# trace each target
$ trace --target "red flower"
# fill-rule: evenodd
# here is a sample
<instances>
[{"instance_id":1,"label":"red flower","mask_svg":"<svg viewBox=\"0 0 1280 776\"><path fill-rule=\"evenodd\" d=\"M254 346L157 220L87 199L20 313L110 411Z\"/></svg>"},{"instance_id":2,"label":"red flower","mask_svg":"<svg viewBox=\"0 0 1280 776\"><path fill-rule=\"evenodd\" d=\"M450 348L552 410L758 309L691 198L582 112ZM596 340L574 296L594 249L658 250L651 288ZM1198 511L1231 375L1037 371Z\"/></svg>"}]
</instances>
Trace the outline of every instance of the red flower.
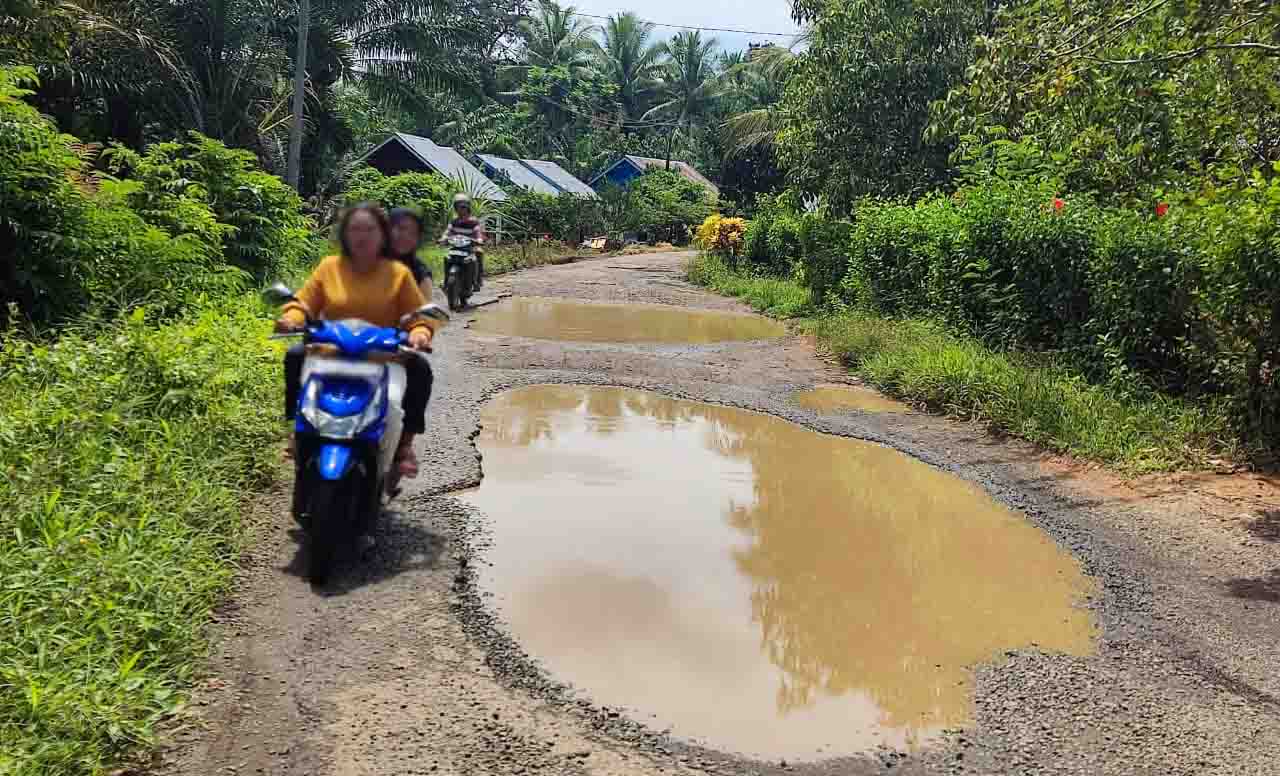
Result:
<instances>
[{"instance_id":1,"label":"red flower","mask_svg":"<svg viewBox=\"0 0 1280 776\"><path fill-rule=\"evenodd\" d=\"M1155 211L1158 218L1162 218L1165 217L1169 209L1169 203L1161 202L1156 205Z\"/></svg>"},{"instance_id":2,"label":"red flower","mask_svg":"<svg viewBox=\"0 0 1280 776\"><path fill-rule=\"evenodd\" d=\"M1055 211L1061 212L1065 208L1066 202L1061 198L1054 198L1052 205Z\"/></svg>"}]
</instances>

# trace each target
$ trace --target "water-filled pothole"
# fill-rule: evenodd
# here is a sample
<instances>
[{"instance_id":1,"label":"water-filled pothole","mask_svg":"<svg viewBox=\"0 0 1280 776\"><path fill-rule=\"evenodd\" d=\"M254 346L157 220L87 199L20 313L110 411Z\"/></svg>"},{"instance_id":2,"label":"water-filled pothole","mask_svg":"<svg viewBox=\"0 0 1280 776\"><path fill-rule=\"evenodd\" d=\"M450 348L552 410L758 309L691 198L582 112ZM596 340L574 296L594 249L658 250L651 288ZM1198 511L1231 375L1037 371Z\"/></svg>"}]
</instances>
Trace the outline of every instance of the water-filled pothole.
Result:
<instances>
[{"instance_id":1,"label":"water-filled pothole","mask_svg":"<svg viewBox=\"0 0 1280 776\"><path fill-rule=\"evenodd\" d=\"M800 406L822 414L834 414L851 411L882 413L901 413L910 411L906 405L888 398L870 389L856 386L840 385L824 385L796 393L794 399Z\"/></svg>"},{"instance_id":2,"label":"water-filled pothole","mask_svg":"<svg viewBox=\"0 0 1280 776\"><path fill-rule=\"evenodd\" d=\"M471 327L477 332L542 339L588 342L638 343L684 343L697 344L777 338L785 335L785 327L775 321L755 315L644 304L607 304L535 298L515 298L488 309L478 316Z\"/></svg>"},{"instance_id":3,"label":"water-filled pothole","mask_svg":"<svg viewBox=\"0 0 1280 776\"><path fill-rule=\"evenodd\" d=\"M1092 618L1077 604L1092 587L1076 562L1036 528L968 483L880 445L818 434L774 417L623 389L539 385L503 393L484 408L479 444L485 468L483 484L466 498L492 519L493 540L480 581L516 638L551 674L572 684L599 704L628 707L636 718L714 748L759 757L817 759L866 751L880 744L911 748L970 720L970 667L1020 647L1083 654L1091 650Z\"/></svg>"}]
</instances>

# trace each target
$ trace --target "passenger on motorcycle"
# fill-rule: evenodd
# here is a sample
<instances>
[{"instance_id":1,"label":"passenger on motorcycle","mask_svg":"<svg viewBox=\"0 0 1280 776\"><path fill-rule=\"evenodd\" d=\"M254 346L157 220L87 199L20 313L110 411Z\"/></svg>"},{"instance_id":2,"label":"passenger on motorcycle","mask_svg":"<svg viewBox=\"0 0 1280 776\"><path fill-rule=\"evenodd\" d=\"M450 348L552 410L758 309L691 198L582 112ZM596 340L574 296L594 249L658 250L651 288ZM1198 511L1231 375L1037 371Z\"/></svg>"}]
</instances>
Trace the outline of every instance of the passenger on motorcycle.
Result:
<instances>
[{"instance_id":1,"label":"passenger on motorcycle","mask_svg":"<svg viewBox=\"0 0 1280 776\"><path fill-rule=\"evenodd\" d=\"M443 242L453 235L459 235L471 238L476 242L475 252L477 263L473 294L481 289L484 275L483 252L482 247L487 238L484 230L483 223L472 215L472 202L470 196L465 193L458 193L453 199L453 207L457 217L450 222L439 241Z\"/></svg>"},{"instance_id":2,"label":"passenger on motorcycle","mask_svg":"<svg viewBox=\"0 0 1280 776\"><path fill-rule=\"evenodd\" d=\"M378 206L366 203L355 206L344 213L338 224L338 238L342 254L323 258L296 296L298 301L287 304L275 327L278 332L297 331L305 325L307 315L332 320L355 318L382 327L397 327L402 317L420 309L427 302L409 270L401 262L383 258L391 247L390 226L386 216ZM404 427L395 458L401 475L412 478L418 475L418 462L412 446L414 436L425 431L425 413L434 377L425 359L409 358L404 363L407 381L403 402ZM300 344L290 348L285 357L286 418L295 419L305 347ZM409 325L409 346L423 352L430 352L433 330L427 321L419 319ZM296 448L291 436L289 450L292 455Z\"/></svg>"},{"instance_id":3,"label":"passenger on motorcycle","mask_svg":"<svg viewBox=\"0 0 1280 776\"><path fill-rule=\"evenodd\" d=\"M412 273L425 299L431 301L433 294L433 278L431 269L417 256L421 245L424 228L423 218L415 211L407 208L395 208L389 214L389 221L391 229L391 242L390 257L405 265Z\"/></svg>"}]
</instances>

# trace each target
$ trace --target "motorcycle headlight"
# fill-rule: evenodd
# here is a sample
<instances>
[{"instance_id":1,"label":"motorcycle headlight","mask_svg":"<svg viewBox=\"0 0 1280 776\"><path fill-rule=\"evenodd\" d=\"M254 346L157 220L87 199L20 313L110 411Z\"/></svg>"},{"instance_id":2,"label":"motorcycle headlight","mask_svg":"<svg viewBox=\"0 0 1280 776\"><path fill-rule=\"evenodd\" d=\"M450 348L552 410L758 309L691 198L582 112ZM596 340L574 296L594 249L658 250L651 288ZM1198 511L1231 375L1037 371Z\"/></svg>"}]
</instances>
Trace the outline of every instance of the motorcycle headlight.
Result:
<instances>
[{"instance_id":1,"label":"motorcycle headlight","mask_svg":"<svg viewBox=\"0 0 1280 776\"><path fill-rule=\"evenodd\" d=\"M379 421L382 416L386 399L386 386L380 384L375 390L373 397L363 410L357 415L343 416L334 415L322 409L318 401L319 381L314 380L309 384L301 412L305 419L315 430L318 435L334 439L354 439L364 430Z\"/></svg>"}]
</instances>

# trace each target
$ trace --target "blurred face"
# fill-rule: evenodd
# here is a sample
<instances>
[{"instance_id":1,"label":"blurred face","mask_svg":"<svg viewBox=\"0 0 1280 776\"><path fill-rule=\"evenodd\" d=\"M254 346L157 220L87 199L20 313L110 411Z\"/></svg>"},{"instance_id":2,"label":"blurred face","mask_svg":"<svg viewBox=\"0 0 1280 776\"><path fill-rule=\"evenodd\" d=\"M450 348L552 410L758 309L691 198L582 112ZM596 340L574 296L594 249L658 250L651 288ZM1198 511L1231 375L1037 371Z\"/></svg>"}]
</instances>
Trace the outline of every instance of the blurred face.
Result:
<instances>
[{"instance_id":1,"label":"blurred face","mask_svg":"<svg viewBox=\"0 0 1280 776\"><path fill-rule=\"evenodd\" d=\"M348 247L353 258L366 259L375 259L380 255L383 249L384 238L379 222L369 213L365 211L356 211L349 220L346 229L346 239Z\"/></svg>"},{"instance_id":2,"label":"blurred face","mask_svg":"<svg viewBox=\"0 0 1280 776\"><path fill-rule=\"evenodd\" d=\"M467 204L459 204L455 205L455 210L459 218L466 218L470 216L471 210Z\"/></svg>"},{"instance_id":3,"label":"blurred face","mask_svg":"<svg viewBox=\"0 0 1280 776\"><path fill-rule=\"evenodd\" d=\"M417 250L420 238L420 232L416 222L410 218L402 218L392 225L391 238L391 248L393 253L398 256L409 255Z\"/></svg>"}]
</instances>

